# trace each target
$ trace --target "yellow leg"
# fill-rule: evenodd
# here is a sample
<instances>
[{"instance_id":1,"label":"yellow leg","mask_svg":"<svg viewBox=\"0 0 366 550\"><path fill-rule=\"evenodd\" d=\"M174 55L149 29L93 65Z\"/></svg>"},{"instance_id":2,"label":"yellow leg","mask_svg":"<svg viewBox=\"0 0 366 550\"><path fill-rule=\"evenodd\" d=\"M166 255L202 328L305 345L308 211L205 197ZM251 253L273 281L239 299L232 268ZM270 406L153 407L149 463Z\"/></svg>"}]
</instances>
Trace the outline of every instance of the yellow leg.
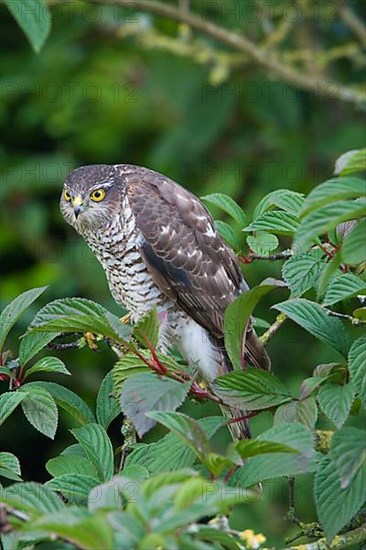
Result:
<instances>
[{"instance_id":1,"label":"yellow leg","mask_svg":"<svg viewBox=\"0 0 366 550\"><path fill-rule=\"evenodd\" d=\"M97 338L95 334L91 332L85 332L84 335L85 340L89 348L94 351L98 349L98 348L95 342Z\"/></svg>"},{"instance_id":2,"label":"yellow leg","mask_svg":"<svg viewBox=\"0 0 366 550\"><path fill-rule=\"evenodd\" d=\"M127 313L127 314L120 318L120 321L124 324L126 324L130 323L131 319L131 313Z\"/></svg>"}]
</instances>

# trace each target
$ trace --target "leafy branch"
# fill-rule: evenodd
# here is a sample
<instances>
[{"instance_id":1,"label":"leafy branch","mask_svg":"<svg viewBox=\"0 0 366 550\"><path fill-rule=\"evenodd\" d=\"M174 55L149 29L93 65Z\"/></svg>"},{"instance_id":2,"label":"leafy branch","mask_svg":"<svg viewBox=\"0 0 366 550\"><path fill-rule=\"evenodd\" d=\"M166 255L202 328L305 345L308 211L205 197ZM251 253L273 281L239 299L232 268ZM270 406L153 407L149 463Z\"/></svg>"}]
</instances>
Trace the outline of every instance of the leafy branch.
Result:
<instances>
[{"instance_id":1,"label":"leafy branch","mask_svg":"<svg viewBox=\"0 0 366 550\"><path fill-rule=\"evenodd\" d=\"M192 28L237 51L243 55L243 63L250 60L267 71L269 75L276 78L310 92L315 92L320 96L326 98L331 97L358 105L365 101L365 92L355 87L348 86L335 81L331 82L318 73L308 70L303 66L300 70L284 61L284 57L279 51L275 51L251 40L243 34L239 34L200 17L187 9L183 9L155 0L108 0L99 0L103 3L120 5L165 17L187 25ZM342 11L342 17L347 19L348 24L352 19L352 25L355 30L356 17L350 17L350 9L346 13ZM363 34L360 25L357 25L357 31L361 38Z\"/></svg>"},{"instance_id":2,"label":"leafy branch","mask_svg":"<svg viewBox=\"0 0 366 550\"><path fill-rule=\"evenodd\" d=\"M291 546L285 547L289 550L340 550L355 545L359 544L365 541L366 535L366 523L361 526L349 532L337 535L329 545L328 539L324 537L310 543L306 543L296 546Z\"/></svg>"}]
</instances>

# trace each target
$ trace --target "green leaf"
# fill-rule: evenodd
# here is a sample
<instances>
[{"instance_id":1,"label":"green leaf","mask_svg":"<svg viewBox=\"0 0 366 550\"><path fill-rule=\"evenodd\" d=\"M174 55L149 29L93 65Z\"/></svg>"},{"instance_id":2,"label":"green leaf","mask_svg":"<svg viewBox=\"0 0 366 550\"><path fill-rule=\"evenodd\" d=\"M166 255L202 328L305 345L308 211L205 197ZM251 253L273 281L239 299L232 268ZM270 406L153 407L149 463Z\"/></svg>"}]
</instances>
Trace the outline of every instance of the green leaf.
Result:
<instances>
[{"instance_id":1,"label":"green leaf","mask_svg":"<svg viewBox=\"0 0 366 550\"><path fill-rule=\"evenodd\" d=\"M348 357L348 367L352 384L363 403L366 407L366 336L361 336L351 346Z\"/></svg>"},{"instance_id":2,"label":"green leaf","mask_svg":"<svg viewBox=\"0 0 366 550\"><path fill-rule=\"evenodd\" d=\"M258 219L264 213L274 207L278 207L296 216L304 201L304 195L287 189L279 189L272 192L267 195L260 201L255 209L253 216L254 220Z\"/></svg>"},{"instance_id":3,"label":"green leaf","mask_svg":"<svg viewBox=\"0 0 366 550\"><path fill-rule=\"evenodd\" d=\"M357 473L359 469L365 465L366 461L365 434L364 430L351 427L347 427L335 432L331 440L330 455L332 460L335 465L341 481L341 488L344 489L348 487Z\"/></svg>"},{"instance_id":4,"label":"green leaf","mask_svg":"<svg viewBox=\"0 0 366 550\"><path fill-rule=\"evenodd\" d=\"M186 480L178 489L174 496L174 508L177 512L191 507L196 499L204 494L205 490L205 486L202 482L202 478L195 477Z\"/></svg>"},{"instance_id":5,"label":"green leaf","mask_svg":"<svg viewBox=\"0 0 366 550\"><path fill-rule=\"evenodd\" d=\"M181 520L185 517L184 511L187 511L193 521L201 516L205 516L205 505L214 512L217 511L217 505L219 500L232 500L228 503L228 507L235 503L232 498L234 495L230 495L231 489L225 492L225 485L220 482L211 483L201 477L196 477L186 480L181 484L174 496L173 513L171 513L173 523L176 515L180 516ZM253 494L248 491L243 491L240 499L239 491L235 493L238 498L237 503L248 501L253 498Z\"/></svg>"},{"instance_id":6,"label":"green leaf","mask_svg":"<svg viewBox=\"0 0 366 550\"><path fill-rule=\"evenodd\" d=\"M246 216L242 209L230 196L220 193L215 193L201 197L202 200L218 207L225 212L235 220L238 224L242 226L247 223Z\"/></svg>"},{"instance_id":7,"label":"green leaf","mask_svg":"<svg viewBox=\"0 0 366 550\"><path fill-rule=\"evenodd\" d=\"M174 433L170 432L158 441L147 445L140 445L127 456L126 465L128 467L135 464L139 464L147 468L149 472L154 473L169 471L192 466L196 458L196 454L191 447L187 445L184 439ZM225 420L224 417L207 417L196 421L209 440L223 424Z\"/></svg>"},{"instance_id":8,"label":"green leaf","mask_svg":"<svg viewBox=\"0 0 366 550\"><path fill-rule=\"evenodd\" d=\"M90 492L99 482L98 478L88 476L88 475L72 473L68 473L59 476L47 482L45 486L60 493L70 501L73 503L81 501L87 501Z\"/></svg>"},{"instance_id":9,"label":"green leaf","mask_svg":"<svg viewBox=\"0 0 366 550\"><path fill-rule=\"evenodd\" d=\"M351 199L366 195L366 182L362 179L354 177L349 177L345 178L332 178L314 188L307 197L300 212L300 216L303 218L313 211L331 203L337 203L337 201L347 202L342 199ZM350 201L348 204L352 204Z\"/></svg>"},{"instance_id":10,"label":"green leaf","mask_svg":"<svg viewBox=\"0 0 366 550\"><path fill-rule=\"evenodd\" d=\"M35 386L47 390L52 395L58 406L64 409L68 414L70 420L75 421L81 424L87 424L91 422L95 422L95 418L94 415L88 406L78 395L67 388L56 383L50 382L37 381L29 383L25 386L28 388Z\"/></svg>"},{"instance_id":11,"label":"green leaf","mask_svg":"<svg viewBox=\"0 0 366 550\"><path fill-rule=\"evenodd\" d=\"M0 452L0 476L10 479L14 481L22 481L20 476L21 474L20 464L18 458L13 454L9 452Z\"/></svg>"},{"instance_id":12,"label":"green leaf","mask_svg":"<svg viewBox=\"0 0 366 550\"><path fill-rule=\"evenodd\" d=\"M2 477L17 482L22 481L22 478L17 474L11 470L7 468L4 468L0 466L0 477ZM1 483L0 486L1 488Z\"/></svg>"},{"instance_id":13,"label":"green leaf","mask_svg":"<svg viewBox=\"0 0 366 550\"><path fill-rule=\"evenodd\" d=\"M55 372L64 374L71 375L71 374L65 366L63 362L59 359L55 357L45 357L38 360L33 366L26 370L25 374L25 378L34 373L39 372Z\"/></svg>"},{"instance_id":14,"label":"green leaf","mask_svg":"<svg viewBox=\"0 0 366 550\"><path fill-rule=\"evenodd\" d=\"M22 482L13 484L0 492L0 501L20 511L26 512L31 518L35 518L39 517L43 514L65 509L65 505L55 492L38 483L32 482Z\"/></svg>"},{"instance_id":15,"label":"green leaf","mask_svg":"<svg viewBox=\"0 0 366 550\"><path fill-rule=\"evenodd\" d=\"M103 484L99 484L90 492L88 500L88 507L90 511L94 512L99 509L108 510L122 509L125 500L124 496L126 493L133 498L135 494L138 495L139 491L139 486L138 482L123 475L113 476L111 480ZM137 503L137 498L133 501Z\"/></svg>"},{"instance_id":16,"label":"green leaf","mask_svg":"<svg viewBox=\"0 0 366 550\"><path fill-rule=\"evenodd\" d=\"M32 332L25 335L21 338L19 348L19 360L22 367L49 343L55 338L57 337L58 333L41 333L43 332L35 333Z\"/></svg>"},{"instance_id":17,"label":"green leaf","mask_svg":"<svg viewBox=\"0 0 366 550\"><path fill-rule=\"evenodd\" d=\"M154 348L157 346L159 334L159 322L157 313L156 308L152 309L140 319L134 326L133 331L133 335L143 347L147 348L146 338Z\"/></svg>"},{"instance_id":18,"label":"green leaf","mask_svg":"<svg viewBox=\"0 0 366 550\"><path fill-rule=\"evenodd\" d=\"M328 382L322 385L318 393L318 399L320 407L325 414L338 428L342 427L348 416L355 396L355 389L350 383L343 386L330 382Z\"/></svg>"},{"instance_id":19,"label":"green leaf","mask_svg":"<svg viewBox=\"0 0 366 550\"><path fill-rule=\"evenodd\" d=\"M263 319L256 317L252 317L252 324L255 329L267 329L271 327L270 323Z\"/></svg>"},{"instance_id":20,"label":"green leaf","mask_svg":"<svg viewBox=\"0 0 366 550\"><path fill-rule=\"evenodd\" d=\"M220 476L225 469L233 468L237 465L242 465L243 462L239 455L233 449L230 456L231 457L221 455L221 454L214 452L210 452L205 455L201 457L201 461L210 473L215 478Z\"/></svg>"},{"instance_id":21,"label":"green leaf","mask_svg":"<svg viewBox=\"0 0 366 550\"><path fill-rule=\"evenodd\" d=\"M307 399L296 401L292 401L282 405L277 408L274 418L274 425L285 423L289 423L298 422L310 428L314 428L318 414L316 400L312 397L308 397Z\"/></svg>"},{"instance_id":22,"label":"green leaf","mask_svg":"<svg viewBox=\"0 0 366 550\"><path fill-rule=\"evenodd\" d=\"M256 254L265 256L270 254L274 250L278 247L279 242L276 236L267 232L257 232L255 236L249 235L246 240L248 245L252 251Z\"/></svg>"},{"instance_id":23,"label":"green leaf","mask_svg":"<svg viewBox=\"0 0 366 550\"><path fill-rule=\"evenodd\" d=\"M114 466L114 458L112 444L104 428L98 424L91 423L79 428L71 430L71 432L80 444L88 458L92 462L98 473L98 476L101 481L105 481L109 479L113 476Z\"/></svg>"},{"instance_id":24,"label":"green leaf","mask_svg":"<svg viewBox=\"0 0 366 550\"><path fill-rule=\"evenodd\" d=\"M300 392L300 399L303 400L305 399L321 386L328 378L331 375L334 368L339 367L339 363L331 363L327 364L323 364L319 365L314 369L313 376L309 378L304 379L301 385Z\"/></svg>"},{"instance_id":25,"label":"green leaf","mask_svg":"<svg viewBox=\"0 0 366 550\"><path fill-rule=\"evenodd\" d=\"M97 479L96 480L95 484L99 483L97 471L92 462L85 457L68 454L66 455L61 455L49 460L46 464L46 470L54 477L58 477L67 474L79 474Z\"/></svg>"},{"instance_id":26,"label":"green leaf","mask_svg":"<svg viewBox=\"0 0 366 550\"><path fill-rule=\"evenodd\" d=\"M317 251L312 251L306 254L301 254L295 255L290 258L283 264L282 273L283 278L291 290L293 296L299 297L309 290L310 288L314 287L319 277L319 273L324 265L322 258L322 254Z\"/></svg>"},{"instance_id":27,"label":"green leaf","mask_svg":"<svg viewBox=\"0 0 366 550\"><path fill-rule=\"evenodd\" d=\"M88 331L108 337L120 342L124 342L130 338L133 329L132 327L122 323L118 317L112 314L100 305L90 300L79 298L65 298L67 299L56 300L48 304L37 313L30 326L30 330L40 332L79 332L83 333Z\"/></svg>"},{"instance_id":28,"label":"green leaf","mask_svg":"<svg viewBox=\"0 0 366 550\"><path fill-rule=\"evenodd\" d=\"M198 472L192 469L187 468L172 472L168 472L155 475L146 479L140 488L142 495L146 498L154 498L157 491L160 491L160 489L165 488L172 485L180 484L185 481L198 476ZM131 501L129 497L129 502Z\"/></svg>"},{"instance_id":29,"label":"green leaf","mask_svg":"<svg viewBox=\"0 0 366 550\"><path fill-rule=\"evenodd\" d=\"M332 202L312 211L302 219L301 223L297 229L295 237L295 244L300 249L304 249L311 245L316 240L318 236L323 235L333 229L339 224L348 220L358 218L366 215L365 202L358 200L352 201L344 201Z\"/></svg>"},{"instance_id":30,"label":"green leaf","mask_svg":"<svg viewBox=\"0 0 366 550\"><path fill-rule=\"evenodd\" d=\"M245 440L239 441L235 444L235 448L237 452L242 458L247 459L247 458L259 455L273 453L298 453L297 450L284 444L272 441L263 441L258 439L256 440Z\"/></svg>"},{"instance_id":31,"label":"green leaf","mask_svg":"<svg viewBox=\"0 0 366 550\"><path fill-rule=\"evenodd\" d=\"M366 321L366 307L359 307L361 308L357 308L352 312L352 316L356 319L363 321Z\"/></svg>"},{"instance_id":32,"label":"green leaf","mask_svg":"<svg viewBox=\"0 0 366 550\"><path fill-rule=\"evenodd\" d=\"M120 413L120 409L119 404L113 394L112 372L109 372L103 380L99 390L97 398L96 410L97 422L104 427L107 430L110 424Z\"/></svg>"},{"instance_id":33,"label":"green leaf","mask_svg":"<svg viewBox=\"0 0 366 550\"><path fill-rule=\"evenodd\" d=\"M12 376L12 370L10 368L3 366L1 367L0 368L0 374L4 375L9 378Z\"/></svg>"},{"instance_id":34,"label":"green leaf","mask_svg":"<svg viewBox=\"0 0 366 550\"><path fill-rule=\"evenodd\" d=\"M346 273L337 277L331 281L326 292L324 300L323 305L327 306L331 305L340 301L351 297L357 294L366 294L366 283L362 279L351 273Z\"/></svg>"},{"instance_id":35,"label":"green leaf","mask_svg":"<svg viewBox=\"0 0 366 550\"><path fill-rule=\"evenodd\" d=\"M22 408L25 415L30 424L40 432L50 438L54 439L58 423L58 409L55 401L49 392L45 389L27 384L24 388L25 396L21 403ZM21 386L18 391L24 391Z\"/></svg>"},{"instance_id":36,"label":"green leaf","mask_svg":"<svg viewBox=\"0 0 366 550\"><path fill-rule=\"evenodd\" d=\"M240 240L230 225L220 220L215 220L215 226L218 231L222 237L231 248L236 251L240 251L241 245Z\"/></svg>"},{"instance_id":37,"label":"green leaf","mask_svg":"<svg viewBox=\"0 0 366 550\"><path fill-rule=\"evenodd\" d=\"M234 484L244 488L249 487L261 481L283 476L293 475L315 471L317 467L317 462L318 455L313 448L313 433L303 425L295 422L290 424L280 424L262 433L255 441L270 441L285 445L298 451L298 454L286 453L278 453L275 458L272 454L256 456L249 458L245 464L236 471L230 479L230 484Z\"/></svg>"},{"instance_id":38,"label":"green leaf","mask_svg":"<svg viewBox=\"0 0 366 550\"><path fill-rule=\"evenodd\" d=\"M215 379L213 386L215 393L221 397L225 403L248 411L265 409L291 400L291 396L286 388L280 380L270 372L265 371L254 368L249 368L244 371L235 371L219 377Z\"/></svg>"},{"instance_id":39,"label":"green leaf","mask_svg":"<svg viewBox=\"0 0 366 550\"><path fill-rule=\"evenodd\" d=\"M353 265L357 265L365 261L366 255L366 246L365 242L366 226L366 220L362 219L355 227L346 237L343 242L341 250L341 257L343 262L347 264Z\"/></svg>"},{"instance_id":40,"label":"green leaf","mask_svg":"<svg viewBox=\"0 0 366 550\"><path fill-rule=\"evenodd\" d=\"M11 470L19 475L21 475L20 463L19 462L18 458L13 454L9 452L0 452L0 467L5 468Z\"/></svg>"},{"instance_id":41,"label":"green leaf","mask_svg":"<svg viewBox=\"0 0 366 550\"><path fill-rule=\"evenodd\" d=\"M26 395L25 393L21 393L17 391L18 392L7 392L3 393L0 397L0 427L6 419L13 411L25 397Z\"/></svg>"},{"instance_id":42,"label":"green leaf","mask_svg":"<svg viewBox=\"0 0 366 550\"><path fill-rule=\"evenodd\" d=\"M240 550L241 546L235 542L232 536L222 531L218 530L216 526L212 527L207 526L199 524L197 524L197 531L195 535L197 539L220 544L219 548L223 548L226 550ZM211 547L214 548L214 546Z\"/></svg>"},{"instance_id":43,"label":"green leaf","mask_svg":"<svg viewBox=\"0 0 366 550\"><path fill-rule=\"evenodd\" d=\"M299 224L297 217L289 212L279 211L270 211L263 214L246 227L243 230L247 232L256 231L263 231L286 236L292 236L296 230Z\"/></svg>"},{"instance_id":44,"label":"green leaf","mask_svg":"<svg viewBox=\"0 0 366 550\"><path fill-rule=\"evenodd\" d=\"M33 49L37 53L39 53L51 29L51 14L45 1L43 0L4 0L4 1L8 8L27 37Z\"/></svg>"},{"instance_id":45,"label":"green leaf","mask_svg":"<svg viewBox=\"0 0 366 550\"><path fill-rule=\"evenodd\" d=\"M117 398L121 393L123 384L126 379L131 376L136 374L145 373L151 372L151 370L141 359L131 352L125 354L117 361L112 370L112 374L113 384Z\"/></svg>"},{"instance_id":46,"label":"green leaf","mask_svg":"<svg viewBox=\"0 0 366 550\"><path fill-rule=\"evenodd\" d=\"M181 405L185 399L190 388L191 382L181 383L177 381L166 377L160 379L155 373L147 373L137 374L130 377L124 382L121 395L121 405L123 413L130 419L135 427L137 432L140 437L152 428L154 425L153 417L147 417L146 413L150 411L173 411Z\"/></svg>"},{"instance_id":47,"label":"green leaf","mask_svg":"<svg viewBox=\"0 0 366 550\"><path fill-rule=\"evenodd\" d=\"M341 274L338 268L341 263L340 251L338 251L329 261L324 267L314 285L317 291L317 300L321 301L328 287L331 280L337 278Z\"/></svg>"},{"instance_id":48,"label":"green leaf","mask_svg":"<svg viewBox=\"0 0 366 550\"><path fill-rule=\"evenodd\" d=\"M205 456L210 452L210 448L208 439L198 422L184 414L173 412L159 412L156 411L148 413L148 416L152 418L153 420L162 424L172 432L183 440L194 452L203 463L205 460Z\"/></svg>"},{"instance_id":49,"label":"green leaf","mask_svg":"<svg viewBox=\"0 0 366 550\"><path fill-rule=\"evenodd\" d=\"M260 285L242 294L226 308L224 320L224 330L225 348L233 365L234 369L242 369L242 362L245 340L245 332L252 312L256 305L262 297L275 287L274 285Z\"/></svg>"},{"instance_id":50,"label":"green leaf","mask_svg":"<svg viewBox=\"0 0 366 550\"><path fill-rule=\"evenodd\" d=\"M285 314L291 319L315 337L333 348L346 358L350 345L350 338L342 322L337 318L328 316L325 310L318 304L302 298L294 298L273 306L273 307Z\"/></svg>"},{"instance_id":51,"label":"green leaf","mask_svg":"<svg viewBox=\"0 0 366 550\"><path fill-rule=\"evenodd\" d=\"M318 365L317 365L314 370L313 372L313 376L329 377L334 374L337 370L344 370L344 366L340 363L325 363Z\"/></svg>"},{"instance_id":52,"label":"green leaf","mask_svg":"<svg viewBox=\"0 0 366 550\"><path fill-rule=\"evenodd\" d=\"M364 473L361 468L347 488L342 489L340 480L335 463L331 460L329 456L325 456L322 460L314 482L314 495L316 507L319 519L326 533L329 543L333 538L354 516L358 512L365 500L365 492Z\"/></svg>"},{"instance_id":53,"label":"green leaf","mask_svg":"<svg viewBox=\"0 0 366 550\"><path fill-rule=\"evenodd\" d=\"M192 484L192 478L196 473L190 470L165 474L161 474L143 482L142 491L154 506L157 498L157 491L160 498L165 497L165 507L170 511L164 515L163 523L154 530L166 533L172 532L204 517L217 514L218 512L227 513L230 507L241 502L249 502L253 497L253 493L231 487L228 492L225 485L219 481L209 481L203 478L195 478L201 480L196 484ZM178 495L176 502L172 503L172 492ZM177 511L176 506L182 507ZM202 486L199 491L199 482Z\"/></svg>"},{"instance_id":54,"label":"green leaf","mask_svg":"<svg viewBox=\"0 0 366 550\"><path fill-rule=\"evenodd\" d=\"M112 528L105 514L91 513L85 509L79 508L73 506L61 512L49 514L39 519L34 523L34 527L42 532L47 532L51 535L66 539L84 550L94 550L97 548L110 549L114 548L114 540Z\"/></svg>"},{"instance_id":55,"label":"green leaf","mask_svg":"<svg viewBox=\"0 0 366 550\"><path fill-rule=\"evenodd\" d=\"M335 165L335 174L338 175L343 176L362 171L366 171L366 148L361 149L353 150L348 151L337 158Z\"/></svg>"},{"instance_id":56,"label":"green leaf","mask_svg":"<svg viewBox=\"0 0 366 550\"><path fill-rule=\"evenodd\" d=\"M21 294L5 307L0 316L0 350L2 349L6 338L10 330L25 310L45 291L47 287L42 287L38 288L32 289Z\"/></svg>"}]
</instances>

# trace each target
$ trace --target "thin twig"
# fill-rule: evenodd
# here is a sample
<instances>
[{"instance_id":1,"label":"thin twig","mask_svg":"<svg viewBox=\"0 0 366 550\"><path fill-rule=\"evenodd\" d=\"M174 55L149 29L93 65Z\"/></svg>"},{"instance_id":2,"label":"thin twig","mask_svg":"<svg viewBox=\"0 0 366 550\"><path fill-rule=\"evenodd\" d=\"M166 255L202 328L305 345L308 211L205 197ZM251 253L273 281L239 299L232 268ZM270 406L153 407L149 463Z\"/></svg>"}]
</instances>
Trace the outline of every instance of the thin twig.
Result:
<instances>
[{"instance_id":1,"label":"thin twig","mask_svg":"<svg viewBox=\"0 0 366 550\"><path fill-rule=\"evenodd\" d=\"M366 27L362 20L358 17L352 9L343 2L338 2L338 12L340 17L358 39L361 43L364 48L366 47Z\"/></svg>"},{"instance_id":2,"label":"thin twig","mask_svg":"<svg viewBox=\"0 0 366 550\"><path fill-rule=\"evenodd\" d=\"M250 263L254 260L262 260L275 261L280 260L287 259L293 256L293 251L289 249L290 250L285 250L279 253L271 255L263 255L252 253L251 253L247 256L243 256L239 257L239 261L246 264Z\"/></svg>"},{"instance_id":3,"label":"thin twig","mask_svg":"<svg viewBox=\"0 0 366 550\"><path fill-rule=\"evenodd\" d=\"M350 315L335 312L324 307L323 308L327 315L332 316L350 321L354 326L366 325L366 320L360 319L358 319Z\"/></svg>"},{"instance_id":4,"label":"thin twig","mask_svg":"<svg viewBox=\"0 0 366 550\"><path fill-rule=\"evenodd\" d=\"M266 345L270 339L281 327L284 322L287 318L287 317L284 313L280 313L276 318L275 322L269 327L267 331L260 336L260 340L264 346L265 345Z\"/></svg>"},{"instance_id":5,"label":"thin twig","mask_svg":"<svg viewBox=\"0 0 366 550\"><path fill-rule=\"evenodd\" d=\"M51 342L47 344L47 348L52 350L59 351L64 351L70 349L75 349L80 347L80 340L82 339L77 339L79 340L67 343L61 343Z\"/></svg>"},{"instance_id":6,"label":"thin twig","mask_svg":"<svg viewBox=\"0 0 366 550\"><path fill-rule=\"evenodd\" d=\"M326 538L321 538L316 541L306 544L302 544L298 546L285 547L289 550L327 550L325 549L334 550L342 550L351 546L355 546L358 544L360 544L366 540L366 523L360 527L346 533L337 535L331 543L329 544Z\"/></svg>"}]
</instances>

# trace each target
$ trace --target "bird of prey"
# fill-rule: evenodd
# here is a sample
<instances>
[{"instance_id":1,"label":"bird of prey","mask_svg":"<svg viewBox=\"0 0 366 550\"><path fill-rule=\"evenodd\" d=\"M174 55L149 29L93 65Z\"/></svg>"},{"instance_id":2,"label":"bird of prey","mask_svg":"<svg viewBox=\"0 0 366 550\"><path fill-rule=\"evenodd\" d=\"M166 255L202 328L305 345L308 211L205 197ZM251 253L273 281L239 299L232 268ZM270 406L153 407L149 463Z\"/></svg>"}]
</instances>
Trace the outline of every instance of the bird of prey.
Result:
<instances>
[{"instance_id":1,"label":"bird of prey","mask_svg":"<svg viewBox=\"0 0 366 550\"><path fill-rule=\"evenodd\" d=\"M209 386L215 378L233 369L224 347L223 326L225 309L235 298L248 289L234 252L227 246L217 231L210 213L197 197L167 177L146 168L125 164L115 165L91 165L78 168L67 177L61 197L60 206L63 216L86 241L104 268L112 295L116 301L130 311L132 321L135 322L151 309L155 307L161 321L159 333L159 350L165 352L170 347L176 347L189 364L196 364L203 379ZM270 370L270 361L253 328L249 326L246 334L245 357L252 366ZM246 420L230 423L230 429L236 438L251 437ZM226 415L236 418L244 415L238 408L224 407Z\"/></svg>"}]
</instances>

